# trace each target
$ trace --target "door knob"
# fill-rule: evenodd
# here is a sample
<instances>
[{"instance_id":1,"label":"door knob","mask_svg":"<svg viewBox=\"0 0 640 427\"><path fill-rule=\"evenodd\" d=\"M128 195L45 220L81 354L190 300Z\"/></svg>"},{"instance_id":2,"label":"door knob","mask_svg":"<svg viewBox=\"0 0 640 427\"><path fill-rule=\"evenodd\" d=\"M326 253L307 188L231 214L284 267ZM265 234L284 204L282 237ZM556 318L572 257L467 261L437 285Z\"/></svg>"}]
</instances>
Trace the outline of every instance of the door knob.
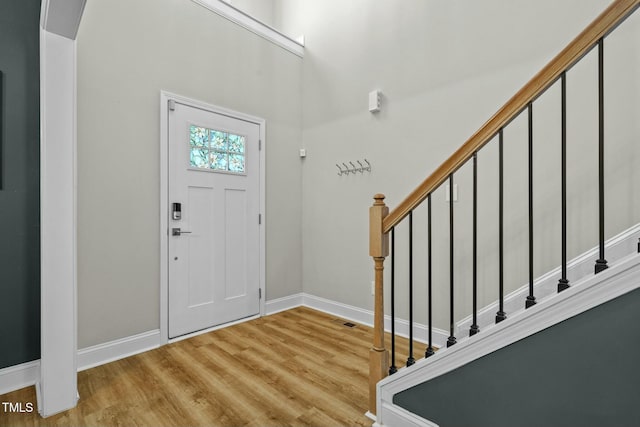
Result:
<instances>
[{"instance_id":1,"label":"door knob","mask_svg":"<svg viewBox=\"0 0 640 427\"><path fill-rule=\"evenodd\" d=\"M188 234L193 233L190 231L181 231L181 229L179 228L172 228L172 236L179 236L182 234Z\"/></svg>"}]
</instances>

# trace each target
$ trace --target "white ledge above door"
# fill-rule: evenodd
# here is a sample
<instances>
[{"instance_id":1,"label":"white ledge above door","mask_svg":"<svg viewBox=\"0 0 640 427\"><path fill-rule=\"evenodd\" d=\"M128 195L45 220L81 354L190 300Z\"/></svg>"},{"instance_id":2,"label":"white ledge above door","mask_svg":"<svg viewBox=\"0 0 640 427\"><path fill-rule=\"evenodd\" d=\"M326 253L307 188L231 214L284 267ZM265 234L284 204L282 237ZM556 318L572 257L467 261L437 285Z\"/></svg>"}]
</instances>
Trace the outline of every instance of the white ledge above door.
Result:
<instances>
[{"instance_id":1,"label":"white ledge above door","mask_svg":"<svg viewBox=\"0 0 640 427\"><path fill-rule=\"evenodd\" d=\"M77 34L86 2L86 0L42 0L41 9L41 20L40 25L45 31L65 37L72 40L76 39Z\"/></svg>"},{"instance_id":2,"label":"white ledge above door","mask_svg":"<svg viewBox=\"0 0 640 427\"><path fill-rule=\"evenodd\" d=\"M191 0L196 3L254 33L300 57L304 57L304 45L297 41L287 36L270 26L260 21L248 14L221 0Z\"/></svg>"}]
</instances>

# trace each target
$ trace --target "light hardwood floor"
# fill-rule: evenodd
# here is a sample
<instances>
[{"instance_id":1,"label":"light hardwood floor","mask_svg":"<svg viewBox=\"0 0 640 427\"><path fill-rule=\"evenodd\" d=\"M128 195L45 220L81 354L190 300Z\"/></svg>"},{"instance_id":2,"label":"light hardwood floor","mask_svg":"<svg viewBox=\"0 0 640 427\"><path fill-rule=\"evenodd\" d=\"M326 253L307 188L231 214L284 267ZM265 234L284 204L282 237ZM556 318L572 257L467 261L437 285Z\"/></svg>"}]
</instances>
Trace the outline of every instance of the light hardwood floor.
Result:
<instances>
[{"instance_id":1,"label":"light hardwood floor","mask_svg":"<svg viewBox=\"0 0 640 427\"><path fill-rule=\"evenodd\" d=\"M288 425L343 426L371 425L372 421L365 417L368 398L368 357L372 339L372 329L361 325L350 328L344 325L345 320L304 307L300 307L202 335L78 373L78 385L81 398L76 408L43 420L36 412L29 414L5 413L0 406L0 426L283 426ZM34 386L0 396L0 402L36 403ZM400 338L397 344L397 360L406 360L408 341ZM415 359L424 356L424 345L415 343Z\"/></svg>"}]
</instances>

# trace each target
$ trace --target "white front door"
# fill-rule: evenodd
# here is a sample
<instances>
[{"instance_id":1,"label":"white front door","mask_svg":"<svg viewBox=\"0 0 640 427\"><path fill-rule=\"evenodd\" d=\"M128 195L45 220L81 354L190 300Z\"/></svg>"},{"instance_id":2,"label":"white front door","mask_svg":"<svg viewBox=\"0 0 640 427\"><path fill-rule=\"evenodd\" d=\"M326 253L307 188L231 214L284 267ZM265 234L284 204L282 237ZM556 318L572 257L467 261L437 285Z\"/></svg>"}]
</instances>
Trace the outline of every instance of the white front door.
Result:
<instances>
[{"instance_id":1,"label":"white front door","mask_svg":"<svg viewBox=\"0 0 640 427\"><path fill-rule=\"evenodd\" d=\"M172 338L203 329L259 314L260 245L259 220L260 199L259 124L175 102L169 110L169 174L168 215L169 337Z\"/></svg>"}]
</instances>

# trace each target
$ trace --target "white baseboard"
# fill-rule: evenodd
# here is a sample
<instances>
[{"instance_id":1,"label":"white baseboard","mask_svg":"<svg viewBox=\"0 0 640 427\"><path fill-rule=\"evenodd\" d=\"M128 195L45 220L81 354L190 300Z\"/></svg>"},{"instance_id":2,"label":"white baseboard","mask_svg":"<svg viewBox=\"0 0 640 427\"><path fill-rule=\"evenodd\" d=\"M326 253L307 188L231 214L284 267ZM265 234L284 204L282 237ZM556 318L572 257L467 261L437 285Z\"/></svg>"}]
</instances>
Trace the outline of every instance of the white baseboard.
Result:
<instances>
[{"instance_id":1,"label":"white baseboard","mask_svg":"<svg viewBox=\"0 0 640 427\"><path fill-rule=\"evenodd\" d=\"M353 306L305 293L300 293L294 295L266 302L266 311L268 315L301 306L304 306L368 326L373 326L374 314L373 310L368 310ZM448 332L437 328L433 328L432 333L433 345L437 347L444 346L449 335ZM414 339L419 342L426 343L428 338L428 329L426 325L414 323ZM409 321L402 319L396 319L396 335L404 337L409 337ZM391 329L391 319L389 315L385 315L385 329L388 333Z\"/></svg>"},{"instance_id":2,"label":"white baseboard","mask_svg":"<svg viewBox=\"0 0 640 427\"><path fill-rule=\"evenodd\" d=\"M78 372L108 363L153 349L160 347L160 330L154 330L131 336L78 350Z\"/></svg>"},{"instance_id":3,"label":"white baseboard","mask_svg":"<svg viewBox=\"0 0 640 427\"><path fill-rule=\"evenodd\" d=\"M305 293L303 296L303 305L307 307L333 315L368 326L373 326L373 313L372 311L353 306Z\"/></svg>"},{"instance_id":4,"label":"white baseboard","mask_svg":"<svg viewBox=\"0 0 640 427\"><path fill-rule=\"evenodd\" d=\"M161 343L160 330L150 331L116 340L78 350L78 372L160 347ZM271 314L301 306L306 306L353 321L367 325L373 325L373 312L306 294L300 293L266 302L265 306L266 316ZM40 360L0 369L0 395L36 384L40 374ZM388 318L386 323L390 324Z\"/></svg>"},{"instance_id":5,"label":"white baseboard","mask_svg":"<svg viewBox=\"0 0 640 427\"><path fill-rule=\"evenodd\" d=\"M374 312L371 310L367 310L330 300L308 294L303 294L303 305L327 313L331 314L369 326L373 326L374 318ZM437 347L444 346L449 335L448 332L434 327L432 330L433 345ZM426 325L420 324L414 322L414 339L419 342L426 343L428 338L428 329ZM395 334L406 338L409 336L409 321L397 318L395 324ZM384 323L385 331L391 332L391 316L385 315Z\"/></svg>"},{"instance_id":6,"label":"white baseboard","mask_svg":"<svg viewBox=\"0 0 640 427\"><path fill-rule=\"evenodd\" d=\"M42 417L41 407L42 408L43 408L42 403L42 394L41 390L40 381L36 380L35 384L36 396L36 400L38 411Z\"/></svg>"},{"instance_id":7,"label":"white baseboard","mask_svg":"<svg viewBox=\"0 0 640 427\"><path fill-rule=\"evenodd\" d=\"M303 305L303 293L296 294L280 298L268 301L266 301L265 306L265 315L271 315L279 312L288 310L293 308L298 307Z\"/></svg>"},{"instance_id":8,"label":"white baseboard","mask_svg":"<svg viewBox=\"0 0 640 427\"><path fill-rule=\"evenodd\" d=\"M77 354L78 360L78 371L84 370L144 352L160 346L160 330L155 330L131 336L79 350ZM36 384L40 376L40 361L37 360L6 368L0 370L0 395Z\"/></svg>"},{"instance_id":9,"label":"white baseboard","mask_svg":"<svg viewBox=\"0 0 640 427\"><path fill-rule=\"evenodd\" d=\"M150 331L116 340L78 350L78 372L88 369L160 347L161 343L160 330ZM266 302L266 315L272 314L304 305L322 311L364 324L371 325L373 321L373 312L346 305L306 294L301 293ZM0 394L8 393L25 387L32 386L38 381L40 374L40 361L37 360L6 368L0 370Z\"/></svg>"},{"instance_id":10,"label":"white baseboard","mask_svg":"<svg viewBox=\"0 0 640 427\"><path fill-rule=\"evenodd\" d=\"M34 385L39 378L40 374L40 361L36 360L5 368L0 369L0 395L7 393L26 387Z\"/></svg>"}]
</instances>

